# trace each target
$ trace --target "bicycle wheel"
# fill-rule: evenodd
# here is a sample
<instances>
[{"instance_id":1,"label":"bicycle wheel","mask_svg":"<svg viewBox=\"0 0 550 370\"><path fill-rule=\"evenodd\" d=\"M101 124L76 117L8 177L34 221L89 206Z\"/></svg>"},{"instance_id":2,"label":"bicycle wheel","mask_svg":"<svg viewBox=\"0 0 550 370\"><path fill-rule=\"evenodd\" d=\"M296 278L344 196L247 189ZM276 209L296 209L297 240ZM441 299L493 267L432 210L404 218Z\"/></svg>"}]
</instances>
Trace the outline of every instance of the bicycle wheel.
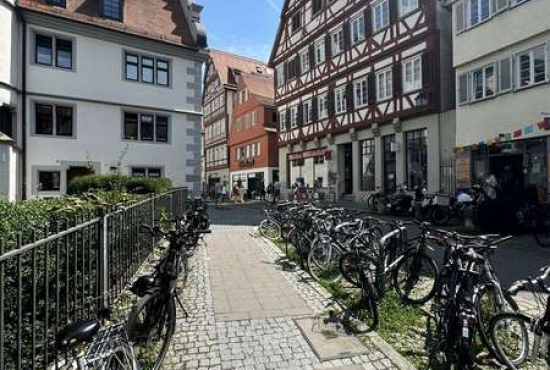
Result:
<instances>
[{"instance_id":1,"label":"bicycle wheel","mask_svg":"<svg viewBox=\"0 0 550 370\"><path fill-rule=\"evenodd\" d=\"M308 269L312 277L318 282L322 280L330 282L337 282L342 278L342 274L339 268L339 263L341 255L342 254L338 246L330 242L330 239L326 238L319 238L314 242L309 251L308 256Z\"/></svg>"},{"instance_id":2,"label":"bicycle wheel","mask_svg":"<svg viewBox=\"0 0 550 370\"><path fill-rule=\"evenodd\" d=\"M134 347L135 353L142 370L159 370L168 350L173 335L175 331L176 319L176 307L174 298L167 298L165 294L148 294L138 301L134 306L128 318L127 325L127 329L129 338Z\"/></svg>"},{"instance_id":3,"label":"bicycle wheel","mask_svg":"<svg viewBox=\"0 0 550 370\"><path fill-rule=\"evenodd\" d=\"M280 226L273 221L268 219L266 219L261 222L259 226L259 230L262 236L270 240L279 240L281 237L281 230Z\"/></svg>"},{"instance_id":4,"label":"bicycle wheel","mask_svg":"<svg viewBox=\"0 0 550 370\"><path fill-rule=\"evenodd\" d=\"M529 317L516 313L502 313L494 316L489 325L490 337L497 355L497 358L512 369L525 361L529 353L529 340L527 327L532 323Z\"/></svg>"},{"instance_id":5,"label":"bicycle wheel","mask_svg":"<svg viewBox=\"0 0 550 370\"><path fill-rule=\"evenodd\" d=\"M355 287L361 288L361 273L368 274L372 282L376 281L376 264L375 260L366 255L364 252L348 251L341 255L339 263L339 268L343 278Z\"/></svg>"},{"instance_id":6,"label":"bicycle wheel","mask_svg":"<svg viewBox=\"0 0 550 370\"><path fill-rule=\"evenodd\" d=\"M369 276L363 275L361 278L361 288L360 299L355 302L350 308L354 313L355 318L360 322L354 323L355 329L358 333L363 333L375 330L379 322L379 316L377 304L377 298L373 284Z\"/></svg>"},{"instance_id":7,"label":"bicycle wheel","mask_svg":"<svg viewBox=\"0 0 550 370\"><path fill-rule=\"evenodd\" d=\"M132 350L127 344L121 344L112 351L107 360L105 364L104 370L131 370L138 369Z\"/></svg>"},{"instance_id":8,"label":"bicycle wheel","mask_svg":"<svg viewBox=\"0 0 550 370\"><path fill-rule=\"evenodd\" d=\"M546 209L541 212L538 218L536 226L534 232L534 236L537 242L540 246L545 248L550 247L550 209Z\"/></svg>"},{"instance_id":9,"label":"bicycle wheel","mask_svg":"<svg viewBox=\"0 0 550 370\"><path fill-rule=\"evenodd\" d=\"M396 291L400 298L406 302L414 304L424 304L432 298L435 292L436 282L438 271L435 261L427 255L421 252L415 251L406 255L397 265L393 278Z\"/></svg>"},{"instance_id":10,"label":"bicycle wheel","mask_svg":"<svg viewBox=\"0 0 550 370\"><path fill-rule=\"evenodd\" d=\"M501 296L494 285L487 285L483 286L475 299L475 306L477 318L478 329L482 343L488 349L491 356L498 357L490 338L489 327L491 319L496 315L503 312L514 312L520 310L517 304L511 296L505 292Z\"/></svg>"}]
</instances>

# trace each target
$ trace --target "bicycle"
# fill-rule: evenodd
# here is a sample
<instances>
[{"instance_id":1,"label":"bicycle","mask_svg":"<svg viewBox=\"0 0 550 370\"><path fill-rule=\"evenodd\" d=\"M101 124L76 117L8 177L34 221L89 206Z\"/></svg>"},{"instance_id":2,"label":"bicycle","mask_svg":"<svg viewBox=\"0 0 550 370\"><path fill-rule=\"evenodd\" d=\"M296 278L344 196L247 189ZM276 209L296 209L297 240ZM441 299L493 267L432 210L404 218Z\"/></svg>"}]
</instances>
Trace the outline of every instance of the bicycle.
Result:
<instances>
[{"instance_id":1,"label":"bicycle","mask_svg":"<svg viewBox=\"0 0 550 370\"><path fill-rule=\"evenodd\" d=\"M515 296L519 291L530 290L532 293L539 307L545 307L543 315L530 315L520 312L506 312L494 316L489 325L490 334L497 354L497 359L511 369L514 370L528 359L532 361L537 360L542 352L541 347L546 344L546 363L550 367L550 295L545 301L544 294L550 294L550 288L544 283L550 276L550 265L541 269L542 275L536 278L519 281L514 284L508 289L508 293ZM533 335L532 350L529 349L530 344L529 333Z\"/></svg>"}]
</instances>

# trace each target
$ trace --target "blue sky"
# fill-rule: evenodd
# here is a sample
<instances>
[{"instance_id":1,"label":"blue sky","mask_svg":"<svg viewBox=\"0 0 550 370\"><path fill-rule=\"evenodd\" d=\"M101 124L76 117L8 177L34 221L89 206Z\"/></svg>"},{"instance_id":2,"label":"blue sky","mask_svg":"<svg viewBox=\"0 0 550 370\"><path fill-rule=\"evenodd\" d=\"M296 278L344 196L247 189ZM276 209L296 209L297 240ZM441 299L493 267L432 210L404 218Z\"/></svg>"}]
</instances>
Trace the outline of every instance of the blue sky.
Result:
<instances>
[{"instance_id":1,"label":"blue sky","mask_svg":"<svg viewBox=\"0 0 550 370\"><path fill-rule=\"evenodd\" d=\"M207 30L210 47L265 61L268 61L278 24L283 0L197 0L196 2L204 6L202 20Z\"/></svg>"}]
</instances>

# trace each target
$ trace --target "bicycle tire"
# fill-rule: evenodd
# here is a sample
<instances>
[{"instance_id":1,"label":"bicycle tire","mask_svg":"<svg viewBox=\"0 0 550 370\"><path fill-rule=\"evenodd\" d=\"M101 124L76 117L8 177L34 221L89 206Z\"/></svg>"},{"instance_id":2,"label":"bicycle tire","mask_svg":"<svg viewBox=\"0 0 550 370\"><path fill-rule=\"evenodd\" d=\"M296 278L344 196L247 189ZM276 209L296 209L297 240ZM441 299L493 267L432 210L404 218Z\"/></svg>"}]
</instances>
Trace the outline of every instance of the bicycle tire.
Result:
<instances>
[{"instance_id":1,"label":"bicycle tire","mask_svg":"<svg viewBox=\"0 0 550 370\"><path fill-rule=\"evenodd\" d=\"M280 226L275 223L274 221L267 219L266 219L261 222L259 226L259 230L262 236L268 239L273 241L282 239L281 238L281 230Z\"/></svg>"},{"instance_id":2,"label":"bicycle tire","mask_svg":"<svg viewBox=\"0 0 550 370\"><path fill-rule=\"evenodd\" d=\"M160 369L170 345L172 337L175 331L176 319L176 313L175 298L171 297L167 299L165 293L155 293L146 295L142 298L133 306L127 321L127 329L129 338L138 352L143 349L147 350L147 345L151 343L152 331L166 329L164 335L159 334L159 339L163 341L160 346L160 350L151 367L147 369L140 360L143 370L156 370ZM146 323L139 319L144 312ZM153 362L150 358L148 362Z\"/></svg>"},{"instance_id":3,"label":"bicycle tire","mask_svg":"<svg viewBox=\"0 0 550 370\"><path fill-rule=\"evenodd\" d=\"M507 305L504 307L495 307L501 304L496 302L496 294L498 294L494 286L490 285L483 286L478 294L474 303L476 312L478 329L482 343L488 349L490 356L498 358L498 353L496 353L495 349L490 337L489 330L491 319L501 312L508 312L508 308L515 312L519 310L519 307L511 295L503 291L503 297ZM489 302L497 312L488 313L484 313L482 307L483 296L490 292L489 288L492 288L493 295L489 295L491 302Z\"/></svg>"},{"instance_id":4,"label":"bicycle tire","mask_svg":"<svg viewBox=\"0 0 550 370\"><path fill-rule=\"evenodd\" d=\"M397 264L393 279L394 286L397 293L402 300L408 303L415 304L423 304L429 301L434 296L437 286L436 282L438 274L438 269L434 259L422 252L413 251L407 253L401 261ZM428 271L433 271L433 283L427 292L420 291L420 297L414 298L411 297L411 292L418 284L420 275L422 272L422 267L428 267ZM405 288L401 287L400 272L402 269L407 279Z\"/></svg>"},{"instance_id":5,"label":"bicycle tire","mask_svg":"<svg viewBox=\"0 0 550 370\"><path fill-rule=\"evenodd\" d=\"M308 252L307 263L309 274L318 282L324 280L332 283L336 283L342 279L342 273L339 265L342 253L338 247L328 240L328 244L319 239L313 242Z\"/></svg>"},{"instance_id":6,"label":"bicycle tire","mask_svg":"<svg viewBox=\"0 0 550 370\"><path fill-rule=\"evenodd\" d=\"M366 324L367 329L356 329L357 333L359 334L375 330L377 327L379 322L378 299L372 282L369 276L363 275L361 286L361 298L358 304L356 315L357 315L358 320Z\"/></svg>"},{"instance_id":7,"label":"bicycle tire","mask_svg":"<svg viewBox=\"0 0 550 370\"><path fill-rule=\"evenodd\" d=\"M531 324L531 320L528 316L518 313L512 313L508 312L498 314L493 317L489 325L489 329L490 337L495 349L497 355L497 359L502 362L511 369L514 369L525 361L529 354L529 335L527 329ZM503 325L505 320L510 320L519 322L522 348L519 355L514 358L510 358L510 357L503 348L503 338L499 329ZM513 333L513 329L508 324L503 332L507 335Z\"/></svg>"},{"instance_id":8,"label":"bicycle tire","mask_svg":"<svg viewBox=\"0 0 550 370\"><path fill-rule=\"evenodd\" d=\"M344 279L353 286L357 288L361 288L361 269L371 277L371 281L376 281L372 279L376 273L376 267L377 265L375 260L364 253L359 252L359 256L356 251L348 251L341 255L339 263L339 268Z\"/></svg>"},{"instance_id":9,"label":"bicycle tire","mask_svg":"<svg viewBox=\"0 0 550 370\"><path fill-rule=\"evenodd\" d=\"M541 215L539 215L533 234L536 241L541 247L546 248L550 247L550 210L543 210Z\"/></svg>"},{"instance_id":10,"label":"bicycle tire","mask_svg":"<svg viewBox=\"0 0 550 370\"><path fill-rule=\"evenodd\" d=\"M132 349L126 344L120 344L119 346L112 350L102 370L137 370L138 368Z\"/></svg>"}]
</instances>

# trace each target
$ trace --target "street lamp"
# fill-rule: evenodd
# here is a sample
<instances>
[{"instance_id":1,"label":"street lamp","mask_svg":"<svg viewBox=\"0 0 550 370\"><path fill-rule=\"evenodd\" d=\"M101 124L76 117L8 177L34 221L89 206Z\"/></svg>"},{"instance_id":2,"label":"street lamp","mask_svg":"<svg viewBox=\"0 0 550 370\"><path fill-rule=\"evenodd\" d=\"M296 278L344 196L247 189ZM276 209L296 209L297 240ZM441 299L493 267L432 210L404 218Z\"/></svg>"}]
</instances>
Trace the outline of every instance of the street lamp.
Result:
<instances>
[{"instance_id":1,"label":"street lamp","mask_svg":"<svg viewBox=\"0 0 550 370\"><path fill-rule=\"evenodd\" d=\"M428 96L425 92L421 91L423 92L418 93L415 99L415 105L419 107L421 107L425 106L429 104Z\"/></svg>"}]
</instances>

